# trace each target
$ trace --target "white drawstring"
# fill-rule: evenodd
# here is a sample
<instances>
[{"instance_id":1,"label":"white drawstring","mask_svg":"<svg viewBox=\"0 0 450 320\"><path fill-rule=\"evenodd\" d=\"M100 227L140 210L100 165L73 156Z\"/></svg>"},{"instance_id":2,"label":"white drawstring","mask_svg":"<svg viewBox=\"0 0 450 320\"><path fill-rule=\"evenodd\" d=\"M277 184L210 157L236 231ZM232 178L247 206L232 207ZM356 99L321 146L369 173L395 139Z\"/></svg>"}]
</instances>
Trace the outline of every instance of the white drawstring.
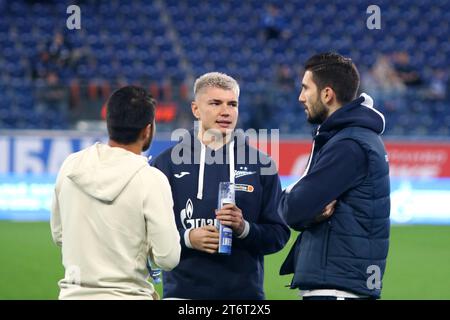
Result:
<instances>
[{"instance_id":1,"label":"white drawstring","mask_svg":"<svg viewBox=\"0 0 450 320\"><path fill-rule=\"evenodd\" d=\"M229 154L230 160L229 158L230 163L229 167L230 177L230 182L234 184L235 180L235 172L234 153L234 140L232 140L229 147L230 149Z\"/></svg>"},{"instance_id":2,"label":"white drawstring","mask_svg":"<svg viewBox=\"0 0 450 320\"><path fill-rule=\"evenodd\" d=\"M203 184L204 178L205 158L206 149L205 145L202 142L201 144L200 164L200 166L198 180L198 188L197 199L202 200L203 194Z\"/></svg>"}]
</instances>

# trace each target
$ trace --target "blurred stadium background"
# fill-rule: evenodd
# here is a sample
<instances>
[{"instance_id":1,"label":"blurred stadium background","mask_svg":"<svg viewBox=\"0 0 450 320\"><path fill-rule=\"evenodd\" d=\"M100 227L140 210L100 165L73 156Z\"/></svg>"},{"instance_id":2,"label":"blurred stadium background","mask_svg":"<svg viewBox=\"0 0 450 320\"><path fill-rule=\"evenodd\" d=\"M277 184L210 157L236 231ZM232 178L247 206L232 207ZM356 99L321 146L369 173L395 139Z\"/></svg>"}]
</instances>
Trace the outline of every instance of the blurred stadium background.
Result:
<instances>
[{"instance_id":1,"label":"blurred stadium background","mask_svg":"<svg viewBox=\"0 0 450 320\"><path fill-rule=\"evenodd\" d=\"M48 223L50 202L55 175L66 156L96 141L106 141L103 105L114 89L126 84L138 84L147 88L158 99L157 122L157 138L149 153L155 155L172 144L170 133L177 128L192 128L190 109L193 80L202 73L215 70L225 72L238 79L241 87L239 128L280 129L279 167L284 186L296 179L303 169L310 149L311 129L297 101L303 62L314 53L333 50L352 58L361 72L361 91L371 94L378 109L385 114L387 124L384 136L390 158L392 182L392 234L383 294L383 299L450 299L450 114L449 75L450 53L450 1L401 0L351 1L238 1L151 0L111 1L0 1L0 299L55 299L58 293L57 282L63 275L59 250L52 244ZM278 277L278 270L292 241L282 252L266 258L266 290L268 299L297 299L297 293L286 288L291 276ZM81 10L81 30L66 29L67 6L77 4ZM368 5L379 5L381 12L381 30L369 30L366 25Z\"/></svg>"}]
</instances>

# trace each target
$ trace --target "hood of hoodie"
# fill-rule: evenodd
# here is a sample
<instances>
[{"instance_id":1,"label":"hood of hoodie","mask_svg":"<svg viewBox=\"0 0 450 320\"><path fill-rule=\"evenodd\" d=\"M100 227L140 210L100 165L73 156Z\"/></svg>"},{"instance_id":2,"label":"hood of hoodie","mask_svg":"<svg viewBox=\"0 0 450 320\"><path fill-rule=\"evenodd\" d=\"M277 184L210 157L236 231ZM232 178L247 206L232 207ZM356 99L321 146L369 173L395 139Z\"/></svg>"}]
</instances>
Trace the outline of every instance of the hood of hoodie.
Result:
<instances>
[{"instance_id":1,"label":"hood of hoodie","mask_svg":"<svg viewBox=\"0 0 450 320\"><path fill-rule=\"evenodd\" d=\"M341 129L349 127L363 127L372 130L380 135L384 132L385 126L385 119L382 113L377 110L373 107L373 100L369 95L362 93L358 98L347 104L335 111L330 117L326 119L318 129L315 140L328 140Z\"/></svg>"},{"instance_id":2,"label":"hood of hoodie","mask_svg":"<svg viewBox=\"0 0 450 320\"><path fill-rule=\"evenodd\" d=\"M71 170L68 174L68 178L72 180L79 188L89 195L101 201L108 202L114 201L124 189L129 182L142 167L148 165L146 158L135 154L122 148L114 147L99 143L88 148L77 157L75 159Z\"/></svg>"}]
</instances>

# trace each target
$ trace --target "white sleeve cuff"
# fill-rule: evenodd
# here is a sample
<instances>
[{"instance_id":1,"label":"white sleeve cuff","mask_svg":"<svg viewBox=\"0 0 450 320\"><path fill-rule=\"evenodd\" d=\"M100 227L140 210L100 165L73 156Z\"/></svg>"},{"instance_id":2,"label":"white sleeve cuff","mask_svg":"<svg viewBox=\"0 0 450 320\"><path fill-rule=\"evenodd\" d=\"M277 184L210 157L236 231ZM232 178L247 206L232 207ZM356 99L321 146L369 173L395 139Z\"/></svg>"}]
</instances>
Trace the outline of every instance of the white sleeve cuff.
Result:
<instances>
[{"instance_id":1,"label":"white sleeve cuff","mask_svg":"<svg viewBox=\"0 0 450 320\"><path fill-rule=\"evenodd\" d=\"M184 240L186 247L193 249L192 244L191 246L190 237L189 239L190 231L193 229L187 229L184 234Z\"/></svg>"},{"instance_id":2,"label":"white sleeve cuff","mask_svg":"<svg viewBox=\"0 0 450 320\"><path fill-rule=\"evenodd\" d=\"M249 233L250 227L250 226L248 222L249 221L244 220L245 226L243 232L241 234L236 237L240 239L246 238Z\"/></svg>"}]
</instances>

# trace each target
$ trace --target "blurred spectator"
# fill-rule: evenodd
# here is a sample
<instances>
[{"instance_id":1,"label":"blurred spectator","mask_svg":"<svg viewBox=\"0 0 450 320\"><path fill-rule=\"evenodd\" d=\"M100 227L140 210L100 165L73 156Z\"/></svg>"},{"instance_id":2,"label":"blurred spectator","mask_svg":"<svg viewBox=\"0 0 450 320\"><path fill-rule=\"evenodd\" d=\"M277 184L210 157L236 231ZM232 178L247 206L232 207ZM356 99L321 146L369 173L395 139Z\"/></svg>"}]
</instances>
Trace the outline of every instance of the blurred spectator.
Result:
<instances>
[{"instance_id":1,"label":"blurred spectator","mask_svg":"<svg viewBox=\"0 0 450 320\"><path fill-rule=\"evenodd\" d=\"M63 70L66 70L76 66L77 62L84 56L83 50L74 48L72 46L68 41L66 41L62 33L56 32L51 41L46 44L44 49L40 51L32 70L32 76L34 80L46 79L48 74L51 72L57 73L59 78Z\"/></svg>"},{"instance_id":2,"label":"blurred spectator","mask_svg":"<svg viewBox=\"0 0 450 320\"><path fill-rule=\"evenodd\" d=\"M278 67L276 76L276 80L277 86L280 90L290 92L295 89L295 80L293 76L291 68L288 65L284 64Z\"/></svg>"},{"instance_id":3,"label":"blurred spectator","mask_svg":"<svg viewBox=\"0 0 450 320\"><path fill-rule=\"evenodd\" d=\"M50 68L50 59L49 55L47 51L44 51L39 53L38 57L35 62L32 68L32 78L35 80L41 79L45 79Z\"/></svg>"},{"instance_id":4,"label":"blurred spectator","mask_svg":"<svg viewBox=\"0 0 450 320\"><path fill-rule=\"evenodd\" d=\"M420 86L424 83L419 73L414 66L410 65L410 58L407 52L398 52L393 55L394 68L398 76L403 82L407 87L415 87Z\"/></svg>"},{"instance_id":5,"label":"blurred spectator","mask_svg":"<svg viewBox=\"0 0 450 320\"><path fill-rule=\"evenodd\" d=\"M448 76L446 72L443 70L437 69L433 71L433 76L430 82L429 88L426 92L426 98L433 100L445 100L447 96L447 86Z\"/></svg>"},{"instance_id":6,"label":"blurred spectator","mask_svg":"<svg viewBox=\"0 0 450 320\"><path fill-rule=\"evenodd\" d=\"M67 39L61 32L56 32L54 36L52 41L48 44L48 52L51 61L60 66L63 67L75 68L78 62L83 58L87 57L89 49L84 47L76 47L69 41Z\"/></svg>"},{"instance_id":7,"label":"blurred spectator","mask_svg":"<svg viewBox=\"0 0 450 320\"><path fill-rule=\"evenodd\" d=\"M264 35L266 40L277 39L281 37L286 38L289 36L289 32L286 28L286 22L284 18L281 14L279 9L273 4L266 5L266 7L264 12L262 16L262 24L264 31Z\"/></svg>"},{"instance_id":8,"label":"blurred spectator","mask_svg":"<svg viewBox=\"0 0 450 320\"><path fill-rule=\"evenodd\" d=\"M247 127L244 129L249 129L249 128L257 130L262 129L266 129L271 127L272 112L273 106L270 106L267 97L260 93L254 95L254 99L251 104L248 105L250 113L250 116L247 122L244 126Z\"/></svg>"},{"instance_id":9,"label":"blurred spectator","mask_svg":"<svg viewBox=\"0 0 450 320\"><path fill-rule=\"evenodd\" d=\"M66 65L69 61L71 56L71 47L60 32L56 32L52 40L49 44L47 50L50 60L51 61L56 64L62 66Z\"/></svg>"},{"instance_id":10,"label":"blurred spectator","mask_svg":"<svg viewBox=\"0 0 450 320\"><path fill-rule=\"evenodd\" d=\"M384 55L379 55L375 63L371 69L367 70L361 69L361 91L365 91L371 95L379 105L377 106L383 111L388 111L403 110L405 106L406 87L395 71L389 58Z\"/></svg>"},{"instance_id":11,"label":"blurred spectator","mask_svg":"<svg viewBox=\"0 0 450 320\"><path fill-rule=\"evenodd\" d=\"M38 112L45 112L49 111L57 112L63 115L67 113L68 108L69 94L67 88L60 84L58 76L55 72L49 72L46 77L46 81L39 86L36 93L37 105Z\"/></svg>"},{"instance_id":12,"label":"blurred spectator","mask_svg":"<svg viewBox=\"0 0 450 320\"><path fill-rule=\"evenodd\" d=\"M376 99L379 94L380 88L380 83L379 83L375 74L375 69L374 67L370 69L367 69L361 68L360 71L361 82L360 89L361 92L366 92L368 93Z\"/></svg>"},{"instance_id":13,"label":"blurred spectator","mask_svg":"<svg viewBox=\"0 0 450 320\"><path fill-rule=\"evenodd\" d=\"M378 87L381 94L387 96L402 95L405 91L406 87L402 80L398 75L396 71L393 67L388 57L381 54L377 59L377 60L371 71L370 71Z\"/></svg>"}]
</instances>

